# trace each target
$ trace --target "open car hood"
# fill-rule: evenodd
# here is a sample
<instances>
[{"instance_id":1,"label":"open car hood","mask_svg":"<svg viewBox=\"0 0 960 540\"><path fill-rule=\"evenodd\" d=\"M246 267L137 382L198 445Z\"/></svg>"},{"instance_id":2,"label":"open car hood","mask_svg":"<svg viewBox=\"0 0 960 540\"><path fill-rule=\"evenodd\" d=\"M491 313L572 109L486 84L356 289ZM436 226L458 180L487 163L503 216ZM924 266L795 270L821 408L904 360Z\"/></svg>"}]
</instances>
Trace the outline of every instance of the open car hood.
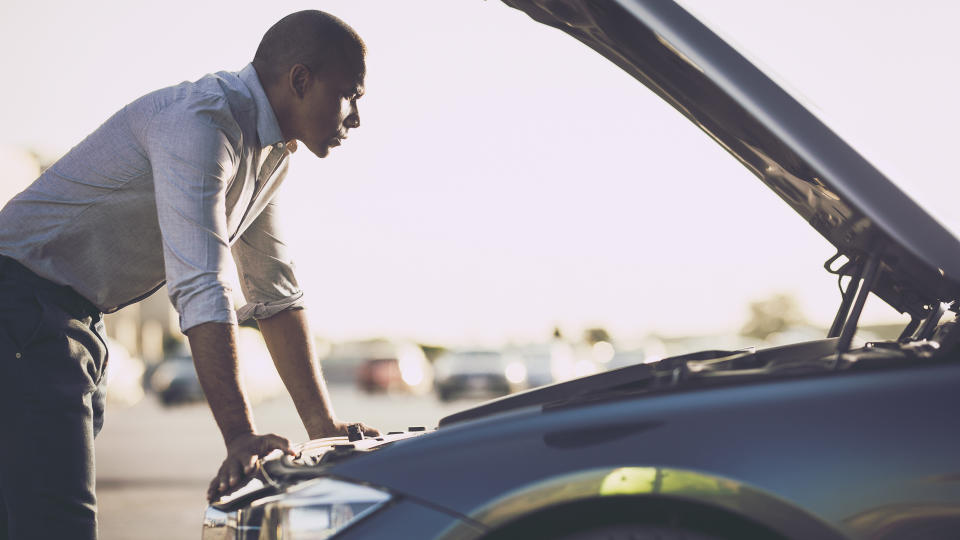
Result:
<instances>
[{"instance_id":1,"label":"open car hood","mask_svg":"<svg viewBox=\"0 0 960 540\"><path fill-rule=\"evenodd\" d=\"M686 11L669 0L502 0L540 22L561 29L606 57L660 96L719 143L804 218L851 262L838 271L850 275L872 255L879 255L879 273L872 291L895 309L919 318L933 306L960 298L960 242L864 158L772 80Z\"/></svg>"}]
</instances>

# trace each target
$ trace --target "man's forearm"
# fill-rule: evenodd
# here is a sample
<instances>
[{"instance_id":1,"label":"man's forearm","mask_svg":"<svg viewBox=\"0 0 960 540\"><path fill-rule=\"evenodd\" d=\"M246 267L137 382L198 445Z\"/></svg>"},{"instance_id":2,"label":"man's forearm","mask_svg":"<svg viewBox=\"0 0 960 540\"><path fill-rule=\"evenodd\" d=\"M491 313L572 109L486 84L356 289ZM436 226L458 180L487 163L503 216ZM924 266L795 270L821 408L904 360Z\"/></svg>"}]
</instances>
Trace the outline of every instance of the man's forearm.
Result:
<instances>
[{"instance_id":1,"label":"man's forearm","mask_svg":"<svg viewBox=\"0 0 960 540\"><path fill-rule=\"evenodd\" d=\"M304 310L285 310L269 318L259 320L258 323L279 374L292 398L309 436L314 439L334 435L334 414L328 393L313 351L313 339L310 334L308 321Z\"/></svg>"},{"instance_id":2,"label":"man's forearm","mask_svg":"<svg viewBox=\"0 0 960 540\"><path fill-rule=\"evenodd\" d=\"M237 346L237 325L210 322L201 324L187 330L193 359L201 386L226 444L242 435L255 433L255 428L249 403L243 389L239 374Z\"/></svg>"}]
</instances>

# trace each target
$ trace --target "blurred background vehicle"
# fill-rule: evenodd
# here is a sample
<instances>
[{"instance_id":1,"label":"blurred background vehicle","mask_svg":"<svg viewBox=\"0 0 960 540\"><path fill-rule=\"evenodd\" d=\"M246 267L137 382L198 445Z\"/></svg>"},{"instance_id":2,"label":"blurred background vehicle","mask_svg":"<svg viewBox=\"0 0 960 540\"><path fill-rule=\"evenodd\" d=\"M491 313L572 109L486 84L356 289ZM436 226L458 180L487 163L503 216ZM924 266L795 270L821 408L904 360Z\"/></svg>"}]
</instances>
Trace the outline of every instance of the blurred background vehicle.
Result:
<instances>
[{"instance_id":1,"label":"blurred background vehicle","mask_svg":"<svg viewBox=\"0 0 960 540\"><path fill-rule=\"evenodd\" d=\"M556 381L552 368L552 358L548 346L530 346L518 349L517 353L522 357L526 370L525 388L534 388L550 384Z\"/></svg>"},{"instance_id":2,"label":"blurred background vehicle","mask_svg":"<svg viewBox=\"0 0 960 540\"><path fill-rule=\"evenodd\" d=\"M435 381L434 385L437 395L442 402L462 397L492 397L505 395L525 387L527 380L527 369L521 356L515 355L506 355L497 350L463 350L442 355L435 361Z\"/></svg>"},{"instance_id":3,"label":"blurred background vehicle","mask_svg":"<svg viewBox=\"0 0 960 540\"><path fill-rule=\"evenodd\" d=\"M433 369L421 347L411 343L386 342L380 342L380 346L371 348L356 368L356 384L362 390L369 393L380 392L401 392L421 395L430 392L433 380Z\"/></svg>"},{"instance_id":4,"label":"blurred background vehicle","mask_svg":"<svg viewBox=\"0 0 960 540\"><path fill-rule=\"evenodd\" d=\"M179 339L170 345L161 362L150 370L147 376L147 388L158 397L163 405L170 406L204 401L204 395L194 365L188 341ZM244 383L247 396L251 403L258 403L275 396L283 390L282 382L274 366L260 332L253 328L241 326L238 330L238 348L241 352L239 360L240 375Z\"/></svg>"},{"instance_id":5,"label":"blurred background vehicle","mask_svg":"<svg viewBox=\"0 0 960 540\"><path fill-rule=\"evenodd\" d=\"M151 370L147 384L149 390L157 396L162 404L168 406L198 402L204 400L204 395L195 371L189 346L186 341L180 341L173 345L172 349L167 353L162 361Z\"/></svg>"},{"instance_id":6,"label":"blurred background vehicle","mask_svg":"<svg viewBox=\"0 0 960 540\"><path fill-rule=\"evenodd\" d=\"M609 370L616 369L646 362L648 358L644 351L640 349L636 349L632 350L616 350L609 361L605 364L604 369Z\"/></svg>"},{"instance_id":7,"label":"blurred background vehicle","mask_svg":"<svg viewBox=\"0 0 960 540\"><path fill-rule=\"evenodd\" d=\"M356 381L359 388L367 393L384 392L402 387L403 381L398 361L394 356L384 358L371 358L364 360L356 369Z\"/></svg>"}]
</instances>

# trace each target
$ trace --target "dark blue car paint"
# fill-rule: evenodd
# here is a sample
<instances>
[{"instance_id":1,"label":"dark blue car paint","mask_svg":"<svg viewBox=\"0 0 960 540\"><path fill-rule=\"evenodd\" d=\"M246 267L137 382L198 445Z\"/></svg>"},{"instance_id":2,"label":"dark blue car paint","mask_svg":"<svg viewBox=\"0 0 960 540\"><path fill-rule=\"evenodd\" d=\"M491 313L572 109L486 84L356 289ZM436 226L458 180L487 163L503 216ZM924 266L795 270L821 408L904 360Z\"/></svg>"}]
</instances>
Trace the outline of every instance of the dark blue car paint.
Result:
<instances>
[{"instance_id":1,"label":"dark blue car paint","mask_svg":"<svg viewBox=\"0 0 960 540\"><path fill-rule=\"evenodd\" d=\"M795 538L811 537L801 531L820 530L821 520L849 538L877 538L868 530L873 521L858 518L903 505L915 507L899 520L947 521L955 527L947 538L954 538L960 526L960 436L942 428L956 424L956 412L960 407L960 364L952 363L812 377L619 400L590 406L545 412L537 406L446 428L343 463L330 471L335 475L379 485L420 500L439 501L453 512L472 517L502 495L545 480L595 468L657 467L698 472L711 477L729 479L794 510L792 514L780 511L764 515L753 514L762 504L747 508L732 494L723 505ZM596 433L627 431L621 438L596 437ZM570 445L579 429L583 439ZM558 435L564 444L550 444ZM482 472L474 468L489 463Z\"/></svg>"}]
</instances>

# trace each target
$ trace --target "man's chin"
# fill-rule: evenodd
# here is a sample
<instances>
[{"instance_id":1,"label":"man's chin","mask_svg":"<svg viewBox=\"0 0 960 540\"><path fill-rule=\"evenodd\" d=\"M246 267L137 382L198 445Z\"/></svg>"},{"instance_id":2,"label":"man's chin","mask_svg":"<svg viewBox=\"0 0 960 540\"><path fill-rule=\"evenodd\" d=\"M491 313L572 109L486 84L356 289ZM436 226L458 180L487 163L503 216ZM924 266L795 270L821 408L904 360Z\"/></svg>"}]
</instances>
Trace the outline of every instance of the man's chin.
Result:
<instances>
[{"instance_id":1,"label":"man's chin","mask_svg":"<svg viewBox=\"0 0 960 540\"><path fill-rule=\"evenodd\" d=\"M308 149L318 158L324 158L328 156L330 152L330 148L327 144L323 144L316 146L308 145Z\"/></svg>"}]
</instances>

